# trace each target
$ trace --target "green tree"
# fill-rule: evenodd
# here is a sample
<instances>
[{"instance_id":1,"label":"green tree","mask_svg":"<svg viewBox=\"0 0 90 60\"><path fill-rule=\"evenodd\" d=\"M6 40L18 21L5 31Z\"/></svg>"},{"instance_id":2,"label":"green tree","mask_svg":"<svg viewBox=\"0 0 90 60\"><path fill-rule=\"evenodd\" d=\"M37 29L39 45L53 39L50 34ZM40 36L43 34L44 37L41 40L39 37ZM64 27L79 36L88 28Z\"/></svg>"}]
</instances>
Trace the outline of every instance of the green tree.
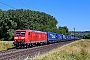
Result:
<instances>
[{"instance_id":1,"label":"green tree","mask_svg":"<svg viewBox=\"0 0 90 60\"><path fill-rule=\"evenodd\" d=\"M21 9L18 9L14 10L10 10L4 11L0 10L0 31L1 31L0 35L0 39L3 39L4 37L4 40L12 40L13 36L13 32L17 29L27 29L30 25L30 29L35 30L48 31L57 32L56 29L57 31L57 27L56 26L58 22L54 17L50 15L43 12L36 11L32 11L28 9L27 10Z\"/></svg>"},{"instance_id":2,"label":"green tree","mask_svg":"<svg viewBox=\"0 0 90 60\"><path fill-rule=\"evenodd\" d=\"M65 34L66 35L70 35L70 33L67 27L68 26L62 26L64 27L59 26L57 30L57 33Z\"/></svg>"}]
</instances>

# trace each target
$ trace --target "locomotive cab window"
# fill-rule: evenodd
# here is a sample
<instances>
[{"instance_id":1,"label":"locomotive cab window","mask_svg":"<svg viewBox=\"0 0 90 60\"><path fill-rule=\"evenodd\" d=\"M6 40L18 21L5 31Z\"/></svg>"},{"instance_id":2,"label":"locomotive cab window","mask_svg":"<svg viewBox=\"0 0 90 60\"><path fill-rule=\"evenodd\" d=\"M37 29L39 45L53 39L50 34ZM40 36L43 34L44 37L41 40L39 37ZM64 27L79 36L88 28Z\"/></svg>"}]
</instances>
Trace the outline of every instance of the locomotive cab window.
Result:
<instances>
[{"instance_id":1,"label":"locomotive cab window","mask_svg":"<svg viewBox=\"0 0 90 60\"><path fill-rule=\"evenodd\" d=\"M25 32L19 31L17 31L16 33L17 37L19 35L25 35Z\"/></svg>"},{"instance_id":2,"label":"locomotive cab window","mask_svg":"<svg viewBox=\"0 0 90 60\"><path fill-rule=\"evenodd\" d=\"M16 35L20 35L20 32L16 32Z\"/></svg>"},{"instance_id":3,"label":"locomotive cab window","mask_svg":"<svg viewBox=\"0 0 90 60\"><path fill-rule=\"evenodd\" d=\"M25 32L21 32L21 35L25 35Z\"/></svg>"}]
</instances>

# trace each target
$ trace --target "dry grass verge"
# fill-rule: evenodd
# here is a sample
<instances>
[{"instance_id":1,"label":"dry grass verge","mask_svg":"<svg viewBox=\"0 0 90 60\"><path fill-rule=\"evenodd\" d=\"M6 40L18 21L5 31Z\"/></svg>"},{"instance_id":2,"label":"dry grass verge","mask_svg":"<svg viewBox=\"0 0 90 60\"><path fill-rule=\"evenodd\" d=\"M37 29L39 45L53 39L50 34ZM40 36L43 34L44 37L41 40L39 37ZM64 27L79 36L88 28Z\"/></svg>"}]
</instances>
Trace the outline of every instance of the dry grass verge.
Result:
<instances>
[{"instance_id":1,"label":"dry grass verge","mask_svg":"<svg viewBox=\"0 0 90 60\"><path fill-rule=\"evenodd\" d=\"M13 48L14 47L13 42L14 41L0 41L0 51L10 49L8 48Z\"/></svg>"},{"instance_id":2,"label":"dry grass verge","mask_svg":"<svg viewBox=\"0 0 90 60\"><path fill-rule=\"evenodd\" d=\"M39 56L39 54L37 57L33 58L26 59L29 60L90 60L90 44L89 40L79 40L81 41L76 41L71 43L67 45L64 45L64 46L53 50L45 54Z\"/></svg>"}]
</instances>

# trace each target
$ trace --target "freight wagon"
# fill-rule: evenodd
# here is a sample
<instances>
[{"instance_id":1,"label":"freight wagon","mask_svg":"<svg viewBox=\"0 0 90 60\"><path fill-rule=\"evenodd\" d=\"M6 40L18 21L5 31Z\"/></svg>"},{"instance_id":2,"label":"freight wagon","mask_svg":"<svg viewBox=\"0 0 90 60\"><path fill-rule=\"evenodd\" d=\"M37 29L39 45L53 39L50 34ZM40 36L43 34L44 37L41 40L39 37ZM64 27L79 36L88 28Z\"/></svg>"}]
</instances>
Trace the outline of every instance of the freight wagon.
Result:
<instances>
[{"instance_id":1,"label":"freight wagon","mask_svg":"<svg viewBox=\"0 0 90 60\"><path fill-rule=\"evenodd\" d=\"M57 34L57 39L59 42L63 40L63 34Z\"/></svg>"},{"instance_id":2,"label":"freight wagon","mask_svg":"<svg viewBox=\"0 0 90 60\"><path fill-rule=\"evenodd\" d=\"M71 40L71 36L67 35L66 36L66 40Z\"/></svg>"},{"instance_id":3,"label":"freight wagon","mask_svg":"<svg viewBox=\"0 0 90 60\"><path fill-rule=\"evenodd\" d=\"M47 39L49 43L57 42L58 41L57 38L57 34L52 32L47 32Z\"/></svg>"}]
</instances>

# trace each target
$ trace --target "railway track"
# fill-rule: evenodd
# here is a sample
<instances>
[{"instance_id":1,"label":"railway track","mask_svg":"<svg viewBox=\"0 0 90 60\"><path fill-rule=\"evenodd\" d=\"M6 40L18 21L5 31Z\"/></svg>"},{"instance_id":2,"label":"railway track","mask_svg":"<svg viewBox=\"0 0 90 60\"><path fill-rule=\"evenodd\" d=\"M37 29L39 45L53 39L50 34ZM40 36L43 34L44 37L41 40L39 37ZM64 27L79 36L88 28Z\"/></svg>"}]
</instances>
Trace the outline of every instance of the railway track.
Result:
<instances>
[{"instance_id":1,"label":"railway track","mask_svg":"<svg viewBox=\"0 0 90 60\"><path fill-rule=\"evenodd\" d=\"M65 42L61 42L53 44L46 45L42 46L32 47L34 48L21 49L15 49L7 50L0 52L0 60L23 60L28 57L31 58L35 57L36 56L47 52L58 47L62 46L71 42L74 42L72 41L67 41Z\"/></svg>"}]
</instances>

